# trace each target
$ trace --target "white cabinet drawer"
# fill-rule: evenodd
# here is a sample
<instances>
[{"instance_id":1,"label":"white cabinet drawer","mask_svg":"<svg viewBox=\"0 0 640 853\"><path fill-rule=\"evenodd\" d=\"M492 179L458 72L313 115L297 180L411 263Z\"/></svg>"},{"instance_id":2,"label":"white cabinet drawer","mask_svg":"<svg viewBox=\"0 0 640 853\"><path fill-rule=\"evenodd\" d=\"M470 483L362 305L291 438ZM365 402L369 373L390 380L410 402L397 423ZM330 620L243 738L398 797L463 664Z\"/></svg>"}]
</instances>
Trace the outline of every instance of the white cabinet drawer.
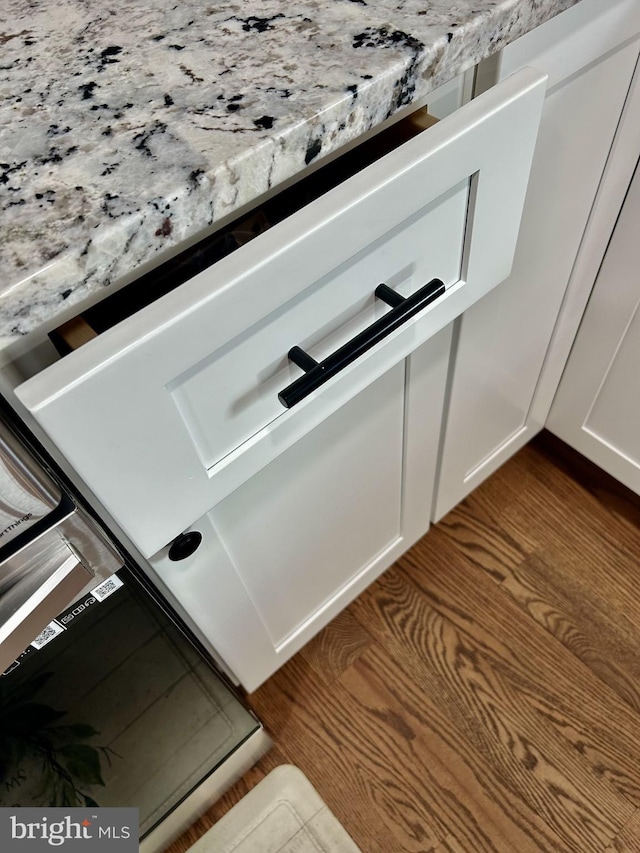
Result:
<instances>
[{"instance_id":1,"label":"white cabinet drawer","mask_svg":"<svg viewBox=\"0 0 640 853\"><path fill-rule=\"evenodd\" d=\"M389 306L374 296L375 287L383 281L407 297L416 287L416 282L427 283L436 274L449 286L459 281L469 188L465 181L339 265L310 285L298 296L272 311L224 346L210 353L173 380L167 389L204 466L212 471L226 456L287 412L278 395L302 374L302 370L287 358L287 353L295 344L320 362L390 310ZM320 260L313 257L313 247L309 247L305 264L313 278ZM287 273L294 282L309 274L295 268ZM240 304L238 309L251 321L250 305Z\"/></svg>"},{"instance_id":2,"label":"white cabinet drawer","mask_svg":"<svg viewBox=\"0 0 640 853\"><path fill-rule=\"evenodd\" d=\"M228 257L21 385L18 396L146 557L152 555L186 527L505 278L510 270L543 97L544 76L527 68L351 178ZM391 309L372 296L381 281L408 296L434 277L444 279L447 291L291 410L278 403L278 392L303 372L286 359L290 347L300 344L319 360Z\"/></svg>"}]
</instances>

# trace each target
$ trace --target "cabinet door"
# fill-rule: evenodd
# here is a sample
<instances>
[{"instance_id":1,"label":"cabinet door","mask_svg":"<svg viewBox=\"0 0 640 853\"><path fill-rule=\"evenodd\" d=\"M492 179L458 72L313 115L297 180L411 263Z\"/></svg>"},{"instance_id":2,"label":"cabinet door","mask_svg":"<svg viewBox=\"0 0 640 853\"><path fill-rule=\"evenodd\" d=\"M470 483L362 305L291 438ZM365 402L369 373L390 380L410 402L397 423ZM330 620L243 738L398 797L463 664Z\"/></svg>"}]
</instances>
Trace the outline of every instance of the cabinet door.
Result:
<instances>
[{"instance_id":1,"label":"cabinet door","mask_svg":"<svg viewBox=\"0 0 640 853\"><path fill-rule=\"evenodd\" d=\"M621 0L604 6L597 0L586 0L516 42L504 51L502 74L523 62L549 73L549 83L512 273L508 280L467 311L460 320L434 519L440 518L542 428L549 407L532 406L551 337L615 133L638 56L638 41L627 41L640 28L640 3Z\"/></svg>"},{"instance_id":2,"label":"cabinet door","mask_svg":"<svg viewBox=\"0 0 640 853\"><path fill-rule=\"evenodd\" d=\"M188 528L203 535L201 545L190 557L173 562L166 547L150 560L154 570L245 687L252 691L427 530L450 342L450 329L443 330L408 359L394 366Z\"/></svg>"},{"instance_id":3,"label":"cabinet door","mask_svg":"<svg viewBox=\"0 0 640 853\"><path fill-rule=\"evenodd\" d=\"M638 224L640 220L640 170L636 173L609 246L552 407L547 425L550 430L640 495L640 275L640 245L638 241Z\"/></svg>"},{"instance_id":4,"label":"cabinet door","mask_svg":"<svg viewBox=\"0 0 640 853\"><path fill-rule=\"evenodd\" d=\"M426 341L509 274L544 92L545 75L525 69L363 170L191 280L16 388L17 396L145 557L151 556L195 520L323 421L369 383ZM298 344L319 360L358 334L389 309L373 296L378 283L385 282L407 297L437 276L448 288L441 297L399 327L294 408L286 409L278 402L278 393L302 372L286 358L289 349Z\"/></svg>"}]
</instances>

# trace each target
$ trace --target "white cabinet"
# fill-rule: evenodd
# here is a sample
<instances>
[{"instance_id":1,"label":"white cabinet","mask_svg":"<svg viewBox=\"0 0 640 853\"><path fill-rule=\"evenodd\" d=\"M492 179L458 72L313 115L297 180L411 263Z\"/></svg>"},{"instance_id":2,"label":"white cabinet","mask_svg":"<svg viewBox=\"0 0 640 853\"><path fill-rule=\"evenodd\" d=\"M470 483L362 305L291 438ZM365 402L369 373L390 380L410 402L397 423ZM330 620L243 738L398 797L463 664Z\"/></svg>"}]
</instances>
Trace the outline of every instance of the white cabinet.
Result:
<instances>
[{"instance_id":1,"label":"white cabinet","mask_svg":"<svg viewBox=\"0 0 640 853\"><path fill-rule=\"evenodd\" d=\"M550 430L640 495L640 244L638 238L638 225L640 221L640 170L636 172L611 240L551 410L547 426Z\"/></svg>"},{"instance_id":2,"label":"white cabinet","mask_svg":"<svg viewBox=\"0 0 640 853\"><path fill-rule=\"evenodd\" d=\"M18 397L123 529L195 625L247 689L253 690L428 529L453 320L509 275L544 94L545 76L526 68L360 172L204 272L16 388ZM395 309L374 296L382 281L406 299L421 291L434 276L445 282L437 299L395 325L342 370L291 408L284 408L278 394L304 372L286 356L295 345L319 362L394 315ZM180 534L197 531L203 537L200 547L182 560L171 559L169 544Z\"/></svg>"},{"instance_id":3,"label":"white cabinet","mask_svg":"<svg viewBox=\"0 0 640 853\"><path fill-rule=\"evenodd\" d=\"M638 56L640 5L636 0L618 0L604 5L598 0L585 0L504 49L500 74L508 74L524 63L549 73L549 85L511 278L464 314L457 329L457 348L452 364L451 387L434 519L441 517L543 427L553 393L536 400L546 355L584 232L613 142Z\"/></svg>"},{"instance_id":4,"label":"white cabinet","mask_svg":"<svg viewBox=\"0 0 640 853\"><path fill-rule=\"evenodd\" d=\"M549 365L550 340L562 325L561 308L596 197L606 196L609 219L622 183L606 179L603 193L602 176L614 159L630 172L639 146L626 143L610 154L638 57L640 0L585 0L505 49L501 60L479 69L486 92L192 279L17 387L18 399L121 528L198 631L248 690L255 689L428 529L430 517L439 518L543 426L555 385ZM629 223L640 215L640 202L630 197L552 412L554 430L638 490L640 402L634 371L640 358L637 284L619 273L635 252ZM284 408L278 394L304 373L287 355L296 346L320 363L394 310L374 295L381 281L408 298L437 276L445 291L291 408ZM202 536L200 547L179 560L169 546L185 532ZM543 119L528 190L527 183L544 99Z\"/></svg>"}]
</instances>

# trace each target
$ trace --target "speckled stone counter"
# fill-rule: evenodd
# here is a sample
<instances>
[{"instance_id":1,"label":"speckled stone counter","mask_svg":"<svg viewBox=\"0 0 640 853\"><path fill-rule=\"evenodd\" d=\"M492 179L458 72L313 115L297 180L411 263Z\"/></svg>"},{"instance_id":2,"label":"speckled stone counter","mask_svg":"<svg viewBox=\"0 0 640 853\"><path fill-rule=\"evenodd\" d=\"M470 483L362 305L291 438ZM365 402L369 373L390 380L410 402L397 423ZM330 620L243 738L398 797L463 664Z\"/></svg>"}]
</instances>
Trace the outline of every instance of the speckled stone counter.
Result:
<instances>
[{"instance_id":1,"label":"speckled stone counter","mask_svg":"<svg viewBox=\"0 0 640 853\"><path fill-rule=\"evenodd\" d=\"M145 4L131 0L3 0L0 21L0 336L5 344L54 319L72 305L131 274L163 250L176 246L357 136L578 0L314 0L225 2L153 0Z\"/></svg>"}]
</instances>

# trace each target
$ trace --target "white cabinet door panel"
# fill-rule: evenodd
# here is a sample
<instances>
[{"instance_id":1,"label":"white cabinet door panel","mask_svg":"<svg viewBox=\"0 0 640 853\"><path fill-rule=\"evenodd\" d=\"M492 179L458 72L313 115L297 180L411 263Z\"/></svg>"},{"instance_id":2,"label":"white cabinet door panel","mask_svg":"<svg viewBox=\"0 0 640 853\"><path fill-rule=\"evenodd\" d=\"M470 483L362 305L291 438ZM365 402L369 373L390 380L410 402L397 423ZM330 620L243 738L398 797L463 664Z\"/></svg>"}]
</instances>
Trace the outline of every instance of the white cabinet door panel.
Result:
<instances>
[{"instance_id":1,"label":"white cabinet door panel","mask_svg":"<svg viewBox=\"0 0 640 853\"><path fill-rule=\"evenodd\" d=\"M640 220L640 172L637 171L614 232L554 401L547 425L550 430L640 495L640 275L640 244L638 240L638 224Z\"/></svg>"},{"instance_id":2,"label":"white cabinet door panel","mask_svg":"<svg viewBox=\"0 0 640 853\"><path fill-rule=\"evenodd\" d=\"M188 528L203 535L201 546L185 560L170 561L167 547L150 559L153 570L247 690L254 690L407 549L428 527L451 332L448 327L419 348L410 358L392 368Z\"/></svg>"},{"instance_id":3,"label":"white cabinet door panel","mask_svg":"<svg viewBox=\"0 0 640 853\"><path fill-rule=\"evenodd\" d=\"M543 96L544 74L525 69L356 175L195 278L24 383L15 392L56 445L143 554L148 557L321 422L372 381L408 355L509 274ZM409 294L440 273L431 266L440 253L447 280L448 292L297 406L274 417L272 406L278 374L291 375L286 355L290 347L308 340L322 348L332 335L341 335L350 323L361 330L368 325L378 278L369 283L371 254L381 258L378 271ZM269 345L281 338L280 354L250 344L241 351L250 362L239 390L233 390L234 365L220 371L212 367L243 339L270 325L280 311L291 317L289 334L268 335ZM367 291L346 289L346 304L339 303L330 284L349 267L354 280L366 283ZM248 420L233 425L220 440L208 421L223 411L240 421L250 408ZM297 311L310 295L326 286L333 296ZM433 217L433 205L450 201L453 216ZM325 309L330 304L338 324L328 321ZM239 446L229 452L235 432ZM313 333L308 322L315 317L318 323ZM414 226L411 241L404 236Z\"/></svg>"},{"instance_id":4,"label":"white cabinet door panel","mask_svg":"<svg viewBox=\"0 0 640 853\"><path fill-rule=\"evenodd\" d=\"M546 24L532 30L503 51L501 70L502 78L527 65L545 69L549 76L548 83L549 90L553 89L557 84L580 72L595 60L620 47L640 32L640 4L635 0L609 0L605 3L600 0L583 0Z\"/></svg>"},{"instance_id":5,"label":"white cabinet door panel","mask_svg":"<svg viewBox=\"0 0 640 853\"><path fill-rule=\"evenodd\" d=\"M547 412L540 413L532 407L541 371L580 244L618 124L638 56L638 41L618 48L552 88L547 94L512 273L509 279L468 310L460 320L434 517L438 520L542 428ZM569 56L574 38L564 25L563 40L544 48L540 68L558 73L565 67L560 48ZM586 20L581 4L572 8ZM627 4L617 3L613 10L619 13ZM535 64L539 61L525 52L525 58ZM598 43L588 43L592 55ZM603 11L593 8L598 21ZM563 16L550 22L558 27Z\"/></svg>"},{"instance_id":6,"label":"white cabinet door panel","mask_svg":"<svg viewBox=\"0 0 640 853\"><path fill-rule=\"evenodd\" d=\"M400 363L219 504L207 516L242 579L276 649L296 631L373 560L397 540L400 534L403 414L404 406L404 364Z\"/></svg>"},{"instance_id":7,"label":"white cabinet door panel","mask_svg":"<svg viewBox=\"0 0 640 853\"><path fill-rule=\"evenodd\" d=\"M635 468L635 490L640 492L640 412L640 385L638 373L640 368L640 314L636 303L630 321L621 338L594 400L590 411L582 428L613 453L621 456Z\"/></svg>"}]
</instances>

